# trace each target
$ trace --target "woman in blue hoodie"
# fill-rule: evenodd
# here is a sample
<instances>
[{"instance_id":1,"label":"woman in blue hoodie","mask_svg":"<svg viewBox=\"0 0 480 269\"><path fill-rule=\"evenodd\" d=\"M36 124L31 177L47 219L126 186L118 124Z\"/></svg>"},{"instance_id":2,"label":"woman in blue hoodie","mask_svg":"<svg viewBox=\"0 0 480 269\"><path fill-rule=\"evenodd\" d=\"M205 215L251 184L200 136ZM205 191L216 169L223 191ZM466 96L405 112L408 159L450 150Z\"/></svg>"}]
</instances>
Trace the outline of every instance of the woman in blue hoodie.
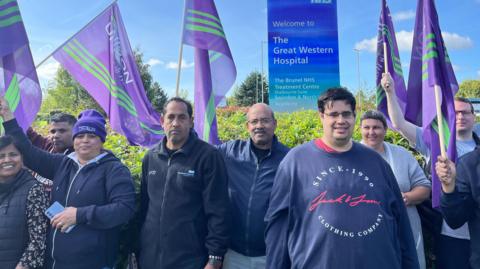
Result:
<instances>
[{"instance_id":1,"label":"woman in blue hoodie","mask_svg":"<svg viewBox=\"0 0 480 269\"><path fill-rule=\"evenodd\" d=\"M94 110L86 110L81 113L77 122L73 128L73 142L75 151L68 155L48 153L33 146L18 125L10 110L6 101L0 97L0 115L4 120L3 124L6 133L16 138L18 142L18 147L24 157L25 165L44 177L53 179L52 197L51 203L58 202L66 209L52 218L47 240L46 268L59 269L82 269L113 268L117 252L120 226L125 223L134 215L135 205L134 185L128 168L124 165L110 152L103 149L106 136L105 121L102 115Z\"/></svg>"}]
</instances>

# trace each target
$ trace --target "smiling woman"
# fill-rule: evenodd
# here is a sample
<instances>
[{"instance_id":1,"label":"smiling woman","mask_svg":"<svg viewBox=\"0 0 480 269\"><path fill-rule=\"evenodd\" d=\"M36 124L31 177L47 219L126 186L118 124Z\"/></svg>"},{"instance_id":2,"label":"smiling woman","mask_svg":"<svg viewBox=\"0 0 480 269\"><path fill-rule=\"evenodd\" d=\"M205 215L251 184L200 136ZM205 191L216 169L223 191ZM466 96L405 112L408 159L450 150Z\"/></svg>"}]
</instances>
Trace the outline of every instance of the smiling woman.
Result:
<instances>
[{"instance_id":1,"label":"smiling woman","mask_svg":"<svg viewBox=\"0 0 480 269\"><path fill-rule=\"evenodd\" d=\"M17 148L16 143L12 137L3 135L0 139L0 268L10 269L35 268L41 268L43 265L47 225L47 221L44 212L47 207L48 199L42 185L36 182L30 173L23 168L23 157Z\"/></svg>"},{"instance_id":2,"label":"smiling woman","mask_svg":"<svg viewBox=\"0 0 480 269\"><path fill-rule=\"evenodd\" d=\"M60 203L65 209L51 218L51 227L47 234L47 251L45 268L66 269L101 268L114 268L118 246L120 225L126 223L134 215L135 197L133 182L128 168L112 153L103 149L103 144L106 137L105 120L101 114L94 110L86 110L81 113L78 120L73 127L72 133L75 152L68 155L49 153L33 146L17 123L5 99L0 96L0 116L3 117L5 132L15 138L18 142L16 146L18 152L22 153L25 165L42 176L53 180L53 184L51 196L52 203ZM0 246L7 241L0 240ZM13 156L15 152L6 154L8 159L9 154ZM0 223L4 220L0 216ZM10 163L7 168L14 164Z\"/></svg>"}]
</instances>

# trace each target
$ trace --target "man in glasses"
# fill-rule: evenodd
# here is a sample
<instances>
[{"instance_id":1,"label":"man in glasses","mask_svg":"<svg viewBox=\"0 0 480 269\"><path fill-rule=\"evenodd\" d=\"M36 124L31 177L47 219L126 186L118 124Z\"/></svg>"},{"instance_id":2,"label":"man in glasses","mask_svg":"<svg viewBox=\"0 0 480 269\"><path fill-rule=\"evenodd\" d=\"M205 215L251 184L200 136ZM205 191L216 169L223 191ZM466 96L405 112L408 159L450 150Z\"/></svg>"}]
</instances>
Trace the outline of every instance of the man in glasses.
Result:
<instances>
[{"instance_id":1,"label":"man in glasses","mask_svg":"<svg viewBox=\"0 0 480 269\"><path fill-rule=\"evenodd\" d=\"M232 221L230 239L231 246L225 257L223 269L264 269L266 258L264 234L266 225L264 221L274 177L279 164L288 151L287 147L280 143L274 133L277 125L272 109L268 105L261 103L257 103L250 107L246 116L247 120L246 127L250 135L248 140L237 140L226 142L218 147L224 157L229 178L229 193L232 216Z\"/></svg>"},{"instance_id":2,"label":"man in glasses","mask_svg":"<svg viewBox=\"0 0 480 269\"><path fill-rule=\"evenodd\" d=\"M470 268L469 262L470 250L470 237L467 223L453 230L442 217L440 213L432 210L428 217L428 221L436 220L433 222L434 246L435 262L436 268L445 269L466 269ZM391 77L388 73L383 75L381 84L386 94L389 115L393 126L400 134L406 138L415 149L423 155L426 160L428 171L430 170L431 153L429 147L425 142L423 138L423 132L421 128L405 120L397 99L395 93L394 84ZM474 108L471 102L467 98L455 97L454 106L456 114L456 144L457 156L460 157L474 150L477 145L480 145L480 141L477 136L473 131L475 120Z\"/></svg>"},{"instance_id":3,"label":"man in glasses","mask_svg":"<svg viewBox=\"0 0 480 269\"><path fill-rule=\"evenodd\" d=\"M352 136L355 123L355 99L349 91L343 88L330 88L318 98L319 117L323 125L323 136L290 150L280 165L275 178L266 219L268 223L266 232L267 262L267 269L282 269L293 268L312 269L321 268L418 269L419 265L407 212L396 180L388 163L377 153L363 145L352 141Z\"/></svg>"}]
</instances>

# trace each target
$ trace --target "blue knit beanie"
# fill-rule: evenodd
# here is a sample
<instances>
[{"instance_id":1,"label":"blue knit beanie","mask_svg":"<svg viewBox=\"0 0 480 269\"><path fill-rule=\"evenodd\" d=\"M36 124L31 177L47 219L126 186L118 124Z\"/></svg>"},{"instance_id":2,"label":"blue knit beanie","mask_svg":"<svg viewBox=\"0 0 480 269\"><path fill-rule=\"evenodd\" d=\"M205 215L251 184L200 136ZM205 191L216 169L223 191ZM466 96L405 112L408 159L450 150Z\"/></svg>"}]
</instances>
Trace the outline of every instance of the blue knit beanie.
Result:
<instances>
[{"instance_id":1,"label":"blue knit beanie","mask_svg":"<svg viewBox=\"0 0 480 269\"><path fill-rule=\"evenodd\" d=\"M85 110L80 113L78 117L78 120L73 127L73 140L78 134L91 133L97 135L105 143L106 134L106 130L105 126L106 122L104 118L98 111L91 109L88 110Z\"/></svg>"}]
</instances>

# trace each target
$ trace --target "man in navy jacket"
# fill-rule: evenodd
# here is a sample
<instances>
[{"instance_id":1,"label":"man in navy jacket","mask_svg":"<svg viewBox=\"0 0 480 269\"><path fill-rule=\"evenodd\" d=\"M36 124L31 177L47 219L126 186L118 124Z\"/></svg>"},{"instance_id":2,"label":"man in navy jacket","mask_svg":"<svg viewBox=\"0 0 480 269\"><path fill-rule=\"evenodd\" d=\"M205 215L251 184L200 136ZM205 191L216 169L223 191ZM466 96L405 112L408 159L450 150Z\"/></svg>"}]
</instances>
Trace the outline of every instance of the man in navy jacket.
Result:
<instances>
[{"instance_id":1,"label":"man in navy jacket","mask_svg":"<svg viewBox=\"0 0 480 269\"><path fill-rule=\"evenodd\" d=\"M291 149L278 168L266 217L268 222L266 234L267 256L267 269L315 269L319 268L394 269L418 269L419 265L407 212L395 178L389 165L377 152L351 140L355 123L355 100L352 94L344 88L333 88L326 91L318 100L319 115L323 125L323 134L320 138Z\"/></svg>"},{"instance_id":2,"label":"man in navy jacket","mask_svg":"<svg viewBox=\"0 0 480 269\"><path fill-rule=\"evenodd\" d=\"M436 166L436 170L442 185L441 209L446 221L453 229L461 226L468 222L471 240L470 266L474 269L480 268L480 180L480 147L477 147L475 150L462 156L458 161L457 166L452 162L445 158L439 156Z\"/></svg>"},{"instance_id":3,"label":"man in navy jacket","mask_svg":"<svg viewBox=\"0 0 480 269\"><path fill-rule=\"evenodd\" d=\"M230 248L225 257L223 269L258 269L265 268L266 254L264 235L266 224L264 220L275 175L279 164L288 151L287 147L280 143L274 133L276 128L276 122L273 111L267 104L258 103L250 107L247 113L246 127L250 135L249 140L234 140L221 144L218 148L224 157L225 162L229 177L229 194L232 219L230 238Z\"/></svg>"}]
</instances>

